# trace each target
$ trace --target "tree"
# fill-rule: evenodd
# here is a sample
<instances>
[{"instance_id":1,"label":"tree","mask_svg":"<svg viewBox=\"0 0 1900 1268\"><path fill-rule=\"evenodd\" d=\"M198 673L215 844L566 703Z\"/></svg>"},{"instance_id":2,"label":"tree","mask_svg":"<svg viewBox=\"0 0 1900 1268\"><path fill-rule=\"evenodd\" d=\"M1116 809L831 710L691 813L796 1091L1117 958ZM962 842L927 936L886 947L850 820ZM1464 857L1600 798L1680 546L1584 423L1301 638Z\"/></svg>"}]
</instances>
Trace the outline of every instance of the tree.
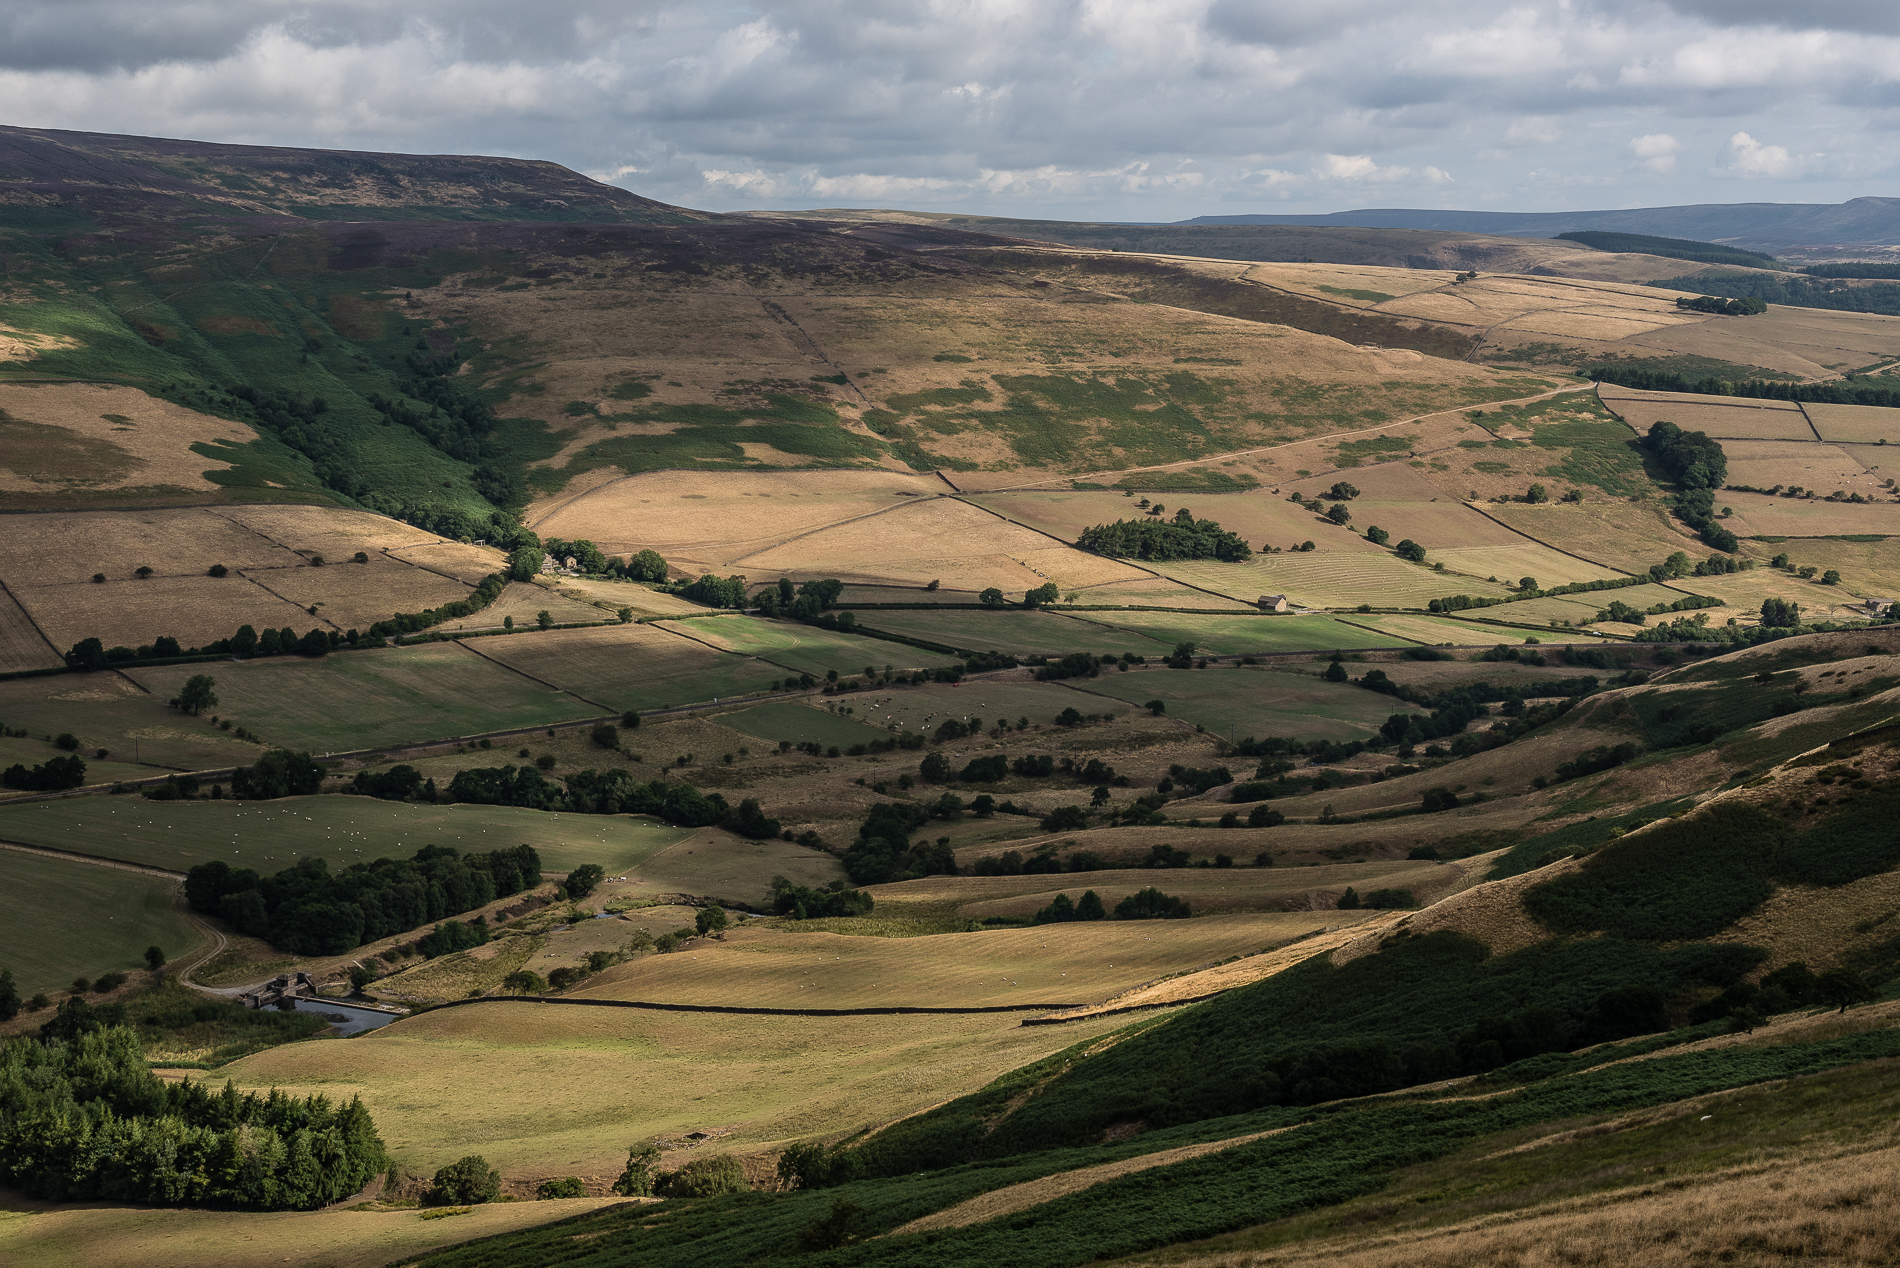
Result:
<instances>
[{"instance_id":1,"label":"tree","mask_svg":"<svg viewBox=\"0 0 1900 1268\"><path fill-rule=\"evenodd\" d=\"M1026 592L1023 601L1024 606L1032 608L1055 602L1060 596L1060 589L1054 582L1050 582Z\"/></svg>"},{"instance_id":2,"label":"tree","mask_svg":"<svg viewBox=\"0 0 1900 1268\"><path fill-rule=\"evenodd\" d=\"M177 703L181 710L193 716L199 716L205 709L214 708L219 704L219 698L214 691L215 679L208 675L198 674L188 679L181 690Z\"/></svg>"},{"instance_id":3,"label":"tree","mask_svg":"<svg viewBox=\"0 0 1900 1268\"><path fill-rule=\"evenodd\" d=\"M631 1147L625 1168L612 1187L614 1193L623 1196L651 1196L653 1192L653 1171L662 1156L656 1146L648 1145Z\"/></svg>"},{"instance_id":4,"label":"tree","mask_svg":"<svg viewBox=\"0 0 1900 1268\"><path fill-rule=\"evenodd\" d=\"M950 761L940 752L931 752L920 762L919 775L925 782L940 783L948 781L953 776Z\"/></svg>"},{"instance_id":5,"label":"tree","mask_svg":"<svg viewBox=\"0 0 1900 1268\"><path fill-rule=\"evenodd\" d=\"M617 610L617 618L622 625L632 623L634 615L634 610L630 607L623 607Z\"/></svg>"},{"instance_id":6,"label":"tree","mask_svg":"<svg viewBox=\"0 0 1900 1268\"><path fill-rule=\"evenodd\" d=\"M797 1232L797 1244L800 1251L814 1252L841 1248L855 1243L861 1238L860 1219L866 1212L862 1207L844 1197L835 1198L828 1214Z\"/></svg>"},{"instance_id":7,"label":"tree","mask_svg":"<svg viewBox=\"0 0 1900 1268\"><path fill-rule=\"evenodd\" d=\"M569 872L565 885L570 899L587 898L604 878L604 870L597 864L584 864L573 869Z\"/></svg>"},{"instance_id":8,"label":"tree","mask_svg":"<svg viewBox=\"0 0 1900 1268\"><path fill-rule=\"evenodd\" d=\"M1088 819L1087 812L1080 806L1070 805L1056 808L1040 820L1040 827L1045 832L1055 832L1081 830L1087 827Z\"/></svg>"},{"instance_id":9,"label":"tree","mask_svg":"<svg viewBox=\"0 0 1900 1268\"><path fill-rule=\"evenodd\" d=\"M525 546L514 551L510 556L508 562L508 574L510 579L517 581L529 581L539 573L546 559L545 553L537 547Z\"/></svg>"},{"instance_id":10,"label":"tree","mask_svg":"<svg viewBox=\"0 0 1900 1268\"><path fill-rule=\"evenodd\" d=\"M1384 546L1389 543L1390 536L1388 531L1374 525L1367 528L1365 534L1366 539L1377 545Z\"/></svg>"},{"instance_id":11,"label":"tree","mask_svg":"<svg viewBox=\"0 0 1900 1268\"><path fill-rule=\"evenodd\" d=\"M134 576L140 579L147 579L154 574L154 569L149 566L143 565L135 569Z\"/></svg>"},{"instance_id":12,"label":"tree","mask_svg":"<svg viewBox=\"0 0 1900 1268\"><path fill-rule=\"evenodd\" d=\"M1829 569L1822 573L1820 580L1822 585L1835 586L1841 585L1841 575L1837 570Z\"/></svg>"},{"instance_id":13,"label":"tree","mask_svg":"<svg viewBox=\"0 0 1900 1268\"><path fill-rule=\"evenodd\" d=\"M1800 607L1791 601L1777 598L1769 598L1762 603L1760 610L1760 618L1762 626L1793 628L1800 624Z\"/></svg>"},{"instance_id":14,"label":"tree","mask_svg":"<svg viewBox=\"0 0 1900 1268\"><path fill-rule=\"evenodd\" d=\"M1395 549L1398 555L1409 562L1420 563L1424 562L1427 553L1424 547L1409 538L1401 540Z\"/></svg>"},{"instance_id":15,"label":"tree","mask_svg":"<svg viewBox=\"0 0 1900 1268\"><path fill-rule=\"evenodd\" d=\"M721 907L713 906L697 910L695 918L695 926L700 937L723 934L729 923L726 911Z\"/></svg>"},{"instance_id":16,"label":"tree","mask_svg":"<svg viewBox=\"0 0 1900 1268\"><path fill-rule=\"evenodd\" d=\"M531 970L523 969L508 974L502 981L503 988L517 994L542 994L546 989L546 983L539 974Z\"/></svg>"},{"instance_id":17,"label":"tree","mask_svg":"<svg viewBox=\"0 0 1900 1268\"><path fill-rule=\"evenodd\" d=\"M593 744L606 749L614 750L619 748L619 730L612 724L602 724L593 728L589 735Z\"/></svg>"},{"instance_id":18,"label":"tree","mask_svg":"<svg viewBox=\"0 0 1900 1268\"><path fill-rule=\"evenodd\" d=\"M585 1183L578 1177L569 1176L563 1179L547 1181L538 1186L536 1193L538 1199L547 1200L579 1198L587 1196Z\"/></svg>"},{"instance_id":19,"label":"tree","mask_svg":"<svg viewBox=\"0 0 1900 1268\"><path fill-rule=\"evenodd\" d=\"M365 564L370 560L367 551L356 551L353 556L353 562L360 564Z\"/></svg>"},{"instance_id":20,"label":"tree","mask_svg":"<svg viewBox=\"0 0 1900 1268\"><path fill-rule=\"evenodd\" d=\"M1545 485L1534 483L1528 487L1524 500L1528 503L1537 504L1548 502L1548 493Z\"/></svg>"},{"instance_id":21,"label":"tree","mask_svg":"<svg viewBox=\"0 0 1900 1268\"><path fill-rule=\"evenodd\" d=\"M1323 679L1330 682L1344 682L1348 680L1348 672L1340 661L1336 659L1330 663L1322 674Z\"/></svg>"},{"instance_id":22,"label":"tree","mask_svg":"<svg viewBox=\"0 0 1900 1268\"><path fill-rule=\"evenodd\" d=\"M1006 600L1003 593L999 588L991 587L981 591L978 596L981 603L988 607L1002 607Z\"/></svg>"},{"instance_id":23,"label":"tree","mask_svg":"<svg viewBox=\"0 0 1900 1268\"><path fill-rule=\"evenodd\" d=\"M499 1196L499 1173L491 1168L481 1155L469 1155L437 1170L426 1200L436 1205L463 1205L487 1203Z\"/></svg>"},{"instance_id":24,"label":"tree","mask_svg":"<svg viewBox=\"0 0 1900 1268\"><path fill-rule=\"evenodd\" d=\"M641 723L640 716L637 710L624 711L619 725L625 729L637 729Z\"/></svg>"},{"instance_id":25,"label":"tree","mask_svg":"<svg viewBox=\"0 0 1900 1268\"><path fill-rule=\"evenodd\" d=\"M1166 706L1164 701L1159 699L1152 699L1141 706L1148 710L1152 716L1162 716L1165 712Z\"/></svg>"},{"instance_id":26,"label":"tree","mask_svg":"<svg viewBox=\"0 0 1900 1268\"><path fill-rule=\"evenodd\" d=\"M1539 586L1537 580L1534 576L1525 576L1520 578L1519 583L1519 588L1521 592L1532 592L1538 590Z\"/></svg>"},{"instance_id":27,"label":"tree","mask_svg":"<svg viewBox=\"0 0 1900 1268\"><path fill-rule=\"evenodd\" d=\"M1167 918L1172 919L1185 919L1191 916L1190 906L1186 901L1166 894L1151 885L1123 899L1114 910L1114 919L1122 920Z\"/></svg>"},{"instance_id":28,"label":"tree","mask_svg":"<svg viewBox=\"0 0 1900 1268\"><path fill-rule=\"evenodd\" d=\"M659 1174L654 1178L653 1189L658 1196L676 1198L700 1198L745 1191L749 1188L742 1165L732 1154L719 1154L712 1156L692 1159L677 1171Z\"/></svg>"},{"instance_id":29,"label":"tree","mask_svg":"<svg viewBox=\"0 0 1900 1268\"><path fill-rule=\"evenodd\" d=\"M221 564L214 564L208 568L207 575L214 578L222 578L228 576L228 570L226 566Z\"/></svg>"},{"instance_id":30,"label":"tree","mask_svg":"<svg viewBox=\"0 0 1900 1268\"><path fill-rule=\"evenodd\" d=\"M1326 518L1335 524L1343 526L1351 521L1352 515L1349 509L1342 503L1336 503L1326 512Z\"/></svg>"},{"instance_id":31,"label":"tree","mask_svg":"<svg viewBox=\"0 0 1900 1268\"><path fill-rule=\"evenodd\" d=\"M1283 813L1270 807L1267 803L1263 802L1254 805L1246 821L1247 827L1256 828L1277 826L1285 822L1285 817Z\"/></svg>"},{"instance_id":32,"label":"tree","mask_svg":"<svg viewBox=\"0 0 1900 1268\"><path fill-rule=\"evenodd\" d=\"M1360 496L1360 490L1349 482L1341 481L1332 485L1325 496L1330 499L1338 501L1348 501Z\"/></svg>"},{"instance_id":33,"label":"tree","mask_svg":"<svg viewBox=\"0 0 1900 1268\"><path fill-rule=\"evenodd\" d=\"M1342 894L1337 901L1336 908L1340 910L1352 910L1360 908L1361 900L1355 889L1349 886Z\"/></svg>"},{"instance_id":34,"label":"tree","mask_svg":"<svg viewBox=\"0 0 1900 1268\"><path fill-rule=\"evenodd\" d=\"M252 766L236 768L232 776L232 794L241 799L271 799L289 796L312 795L320 791L324 770L307 752L272 749L263 754Z\"/></svg>"},{"instance_id":35,"label":"tree","mask_svg":"<svg viewBox=\"0 0 1900 1268\"><path fill-rule=\"evenodd\" d=\"M1821 1001L1843 1013L1856 1004L1870 1001L1876 998L1878 993L1868 986L1858 973L1844 968L1837 968L1820 976L1816 985L1816 994Z\"/></svg>"},{"instance_id":36,"label":"tree","mask_svg":"<svg viewBox=\"0 0 1900 1268\"><path fill-rule=\"evenodd\" d=\"M1092 889L1085 892L1075 906L1074 919L1078 921L1090 921L1107 919L1107 913L1102 901L1097 893Z\"/></svg>"},{"instance_id":37,"label":"tree","mask_svg":"<svg viewBox=\"0 0 1900 1268\"><path fill-rule=\"evenodd\" d=\"M1423 811L1429 813L1456 808L1460 803L1456 793L1445 787L1438 787L1424 791L1421 801Z\"/></svg>"},{"instance_id":38,"label":"tree","mask_svg":"<svg viewBox=\"0 0 1900 1268\"><path fill-rule=\"evenodd\" d=\"M20 1012L22 1005L21 997L10 969L0 968L0 1022L10 1021Z\"/></svg>"},{"instance_id":39,"label":"tree","mask_svg":"<svg viewBox=\"0 0 1900 1268\"><path fill-rule=\"evenodd\" d=\"M552 627L554 622L550 612L544 609L536 613L536 623L538 628L544 631Z\"/></svg>"},{"instance_id":40,"label":"tree","mask_svg":"<svg viewBox=\"0 0 1900 1268\"><path fill-rule=\"evenodd\" d=\"M297 649L300 654L313 658L325 656L331 649L329 637L324 630L312 628L297 642Z\"/></svg>"},{"instance_id":41,"label":"tree","mask_svg":"<svg viewBox=\"0 0 1900 1268\"><path fill-rule=\"evenodd\" d=\"M144 958L150 970L155 973L162 969L167 961L165 954L159 946L153 945L147 948L144 954Z\"/></svg>"},{"instance_id":42,"label":"tree","mask_svg":"<svg viewBox=\"0 0 1900 1268\"><path fill-rule=\"evenodd\" d=\"M71 667L84 671L92 671L107 668L107 662L103 645L99 638L86 638L75 644L65 656L66 663Z\"/></svg>"},{"instance_id":43,"label":"tree","mask_svg":"<svg viewBox=\"0 0 1900 1268\"><path fill-rule=\"evenodd\" d=\"M630 558L626 571L629 578L651 582L665 582L669 574L669 566L663 557L651 549L642 549Z\"/></svg>"},{"instance_id":44,"label":"tree","mask_svg":"<svg viewBox=\"0 0 1900 1268\"><path fill-rule=\"evenodd\" d=\"M247 657L257 654L259 642L258 634L252 625L244 624L230 640L230 650L233 655L240 657Z\"/></svg>"}]
</instances>

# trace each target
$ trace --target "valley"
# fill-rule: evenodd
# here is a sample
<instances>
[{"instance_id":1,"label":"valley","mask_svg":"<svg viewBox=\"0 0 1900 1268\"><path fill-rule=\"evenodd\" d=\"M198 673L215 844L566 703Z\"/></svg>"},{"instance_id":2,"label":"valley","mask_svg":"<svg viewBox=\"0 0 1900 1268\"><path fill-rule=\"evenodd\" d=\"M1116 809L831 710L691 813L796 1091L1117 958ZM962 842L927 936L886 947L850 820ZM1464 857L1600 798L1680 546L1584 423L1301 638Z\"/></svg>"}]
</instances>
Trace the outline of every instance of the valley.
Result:
<instances>
[{"instance_id":1,"label":"valley","mask_svg":"<svg viewBox=\"0 0 1900 1268\"><path fill-rule=\"evenodd\" d=\"M1747 316L1686 309L1653 282L1700 266L1562 241L1355 227L1075 226L895 212L717 215L653 203L546 163L357 156L383 175L316 182L252 149L5 129L25 175L0 195L0 513L0 873L13 897L0 937L0 1259L25 1263L749 1264L1504 1262L1560 1239L1659 1264L1892 1244L1875 1200L1888 1166L1900 862L1887 827L1900 774L1900 490L1882 462L1900 407L1728 393L1764 384L1879 392L1900 360L1900 316L1775 306ZM286 1196L319 1146L366 1182L320 1201ZM53 1064L83 1052L125 1092L111 1124ZM240 1007L238 993L306 973L296 1011ZM442 1178L473 1154L494 1182L463 1195ZM1622 387L1629 366L1681 376L1692 391ZM346 1037L321 1014L350 1004L377 1023ZM1762 1188L1777 1173L1799 1189L1800 1222Z\"/></svg>"}]
</instances>

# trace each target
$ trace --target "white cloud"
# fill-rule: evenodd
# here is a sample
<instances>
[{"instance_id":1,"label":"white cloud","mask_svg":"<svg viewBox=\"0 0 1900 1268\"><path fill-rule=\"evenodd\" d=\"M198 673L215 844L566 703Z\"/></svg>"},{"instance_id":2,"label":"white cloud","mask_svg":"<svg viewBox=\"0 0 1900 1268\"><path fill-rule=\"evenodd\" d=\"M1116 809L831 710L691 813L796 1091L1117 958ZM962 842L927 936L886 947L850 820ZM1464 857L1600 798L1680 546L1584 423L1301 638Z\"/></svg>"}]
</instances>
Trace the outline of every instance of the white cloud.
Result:
<instances>
[{"instance_id":1,"label":"white cloud","mask_svg":"<svg viewBox=\"0 0 1900 1268\"><path fill-rule=\"evenodd\" d=\"M1795 12L1765 0L1275 0L665 0L322 0L13 0L0 8L0 117L20 125L291 145L544 156L668 201L725 208L862 200L1029 215L1151 220L1246 210L1254 204L1329 210L1356 205L1563 207L1586 185L1600 205L1726 201L1741 176L1769 197L1808 201L1900 192L1900 16L1871 0L1819 0ZM1715 167L1680 160L1727 150Z\"/></svg>"},{"instance_id":2,"label":"white cloud","mask_svg":"<svg viewBox=\"0 0 1900 1268\"><path fill-rule=\"evenodd\" d=\"M1800 163L1783 146L1762 144L1746 132L1737 132L1729 139L1734 158L1730 169L1744 176L1777 178L1794 174Z\"/></svg>"},{"instance_id":3,"label":"white cloud","mask_svg":"<svg viewBox=\"0 0 1900 1268\"><path fill-rule=\"evenodd\" d=\"M1672 135L1660 133L1638 136L1629 142L1629 150L1642 161L1645 168L1659 174L1667 174L1674 171L1680 144Z\"/></svg>"}]
</instances>

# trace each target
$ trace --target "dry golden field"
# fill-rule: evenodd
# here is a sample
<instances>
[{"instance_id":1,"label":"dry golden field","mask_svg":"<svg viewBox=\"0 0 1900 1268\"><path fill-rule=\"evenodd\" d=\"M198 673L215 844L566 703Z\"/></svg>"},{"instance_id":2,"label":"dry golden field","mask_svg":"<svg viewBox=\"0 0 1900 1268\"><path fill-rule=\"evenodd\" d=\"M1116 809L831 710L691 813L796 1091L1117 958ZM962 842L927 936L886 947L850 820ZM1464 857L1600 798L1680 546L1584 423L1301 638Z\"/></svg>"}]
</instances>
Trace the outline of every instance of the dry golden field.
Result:
<instances>
[{"instance_id":1,"label":"dry golden field","mask_svg":"<svg viewBox=\"0 0 1900 1268\"><path fill-rule=\"evenodd\" d=\"M243 505L219 508L214 513L300 555L320 554L331 562L351 558L358 550L374 554L389 549L441 541L438 535L391 518L364 511L328 507Z\"/></svg>"},{"instance_id":2,"label":"dry golden field","mask_svg":"<svg viewBox=\"0 0 1900 1268\"><path fill-rule=\"evenodd\" d=\"M1659 501L1627 502L1593 500L1574 504L1499 504L1487 506L1487 512L1536 540L1551 543L1612 568L1635 574L1681 550L1694 558L1709 552ZM1722 502L1732 504L1747 495L1723 493Z\"/></svg>"},{"instance_id":3,"label":"dry golden field","mask_svg":"<svg viewBox=\"0 0 1900 1268\"><path fill-rule=\"evenodd\" d=\"M1884 486L1885 476L1861 461L1862 456L1872 456L1876 464L1883 455L1877 447L1855 446L1859 453L1850 453L1846 447L1809 440L1805 441L1729 440L1722 443L1728 462L1728 476L1731 483L1767 489L1778 485L1799 486L1825 493L1838 491L1885 499L1891 493ZM1900 471L1900 460L1892 468Z\"/></svg>"},{"instance_id":4,"label":"dry golden field","mask_svg":"<svg viewBox=\"0 0 1900 1268\"><path fill-rule=\"evenodd\" d=\"M469 597L471 590L465 583L401 561L400 557L376 553L364 564L330 558L324 567L246 570L245 577L280 597L306 609L315 606L315 615L339 629L365 629L400 612L417 612ZM500 616L492 616L486 624L499 624Z\"/></svg>"},{"instance_id":5,"label":"dry golden field","mask_svg":"<svg viewBox=\"0 0 1900 1268\"><path fill-rule=\"evenodd\" d=\"M58 666L61 662L61 654L40 632L9 591L0 590L0 673Z\"/></svg>"},{"instance_id":6,"label":"dry golden field","mask_svg":"<svg viewBox=\"0 0 1900 1268\"><path fill-rule=\"evenodd\" d=\"M955 499L941 498L904 506L870 518L825 528L731 561L734 570L754 578L834 576L850 582L916 584L938 579L963 590L993 586L1012 592L1035 588L1050 580L1065 588L1132 580L1148 575L1144 570L1082 552Z\"/></svg>"},{"instance_id":7,"label":"dry golden field","mask_svg":"<svg viewBox=\"0 0 1900 1268\"><path fill-rule=\"evenodd\" d=\"M607 971L574 992L578 997L780 1008L973 1007L1092 1002L1151 979L1276 945L1313 928L1312 915L1223 914L1183 922L1109 921L940 934L929 937L857 937L801 930L794 921L775 928L739 927L721 941L697 940L677 954L647 956ZM1092 887L1112 905L1108 886L1077 883L1066 888L1073 900Z\"/></svg>"},{"instance_id":8,"label":"dry golden field","mask_svg":"<svg viewBox=\"0 0 1900 1268\"><path fill-rule=\"evenodd\" d=\"M647 623L525 633L472 640L466 645L471 653L612 710L643 709L698 702L764 690L768 683L785 675L779 667L748 657L722 652Z\"/></svg>"},{"instance_id":9,"label":"dry golden field","mask_svg":"<svg viewBox=\"0 0 1900 1268\"><path fill-rule=\"evenodd\" d=\"M431 542L390 548L391 556L411 565L431 570L462 581L473 586L488 576L505 570L506 556L497 548L438 540Z\"/></svg>"},{"instance_id":10,"label":"dry golden field","mask_svg":"<svg viewBox=\"0 0 1900 1268\"><path fill-rule=\"evenodd\" d=\"M1168 576L1249 602L1264 594L1285 594L1293 604L1310 607L1345 608L1367 603L1424 608L1431 599L1453 593L1504 595L1506 588L1474 578L1449 576L1404 561L1386 551L1339 531L1338 537L1320 539L1317 551L1259 556L1239 565L1200 561L1156 564Z\"/></svg>"},{"instance_id":11,"label":"dry golden field","mask_svg":"<svg viewBox=\"0 0 1900 1268\"><path fill-rule=\"evenodd\" d=\"M1230 613L1239 609L1244 601L1164 578L1155 577L1137 581L1121 582L1100 586L1078 588L1075 592L1081 604L1125 605L1131 607L1180 608Z\"/></svg>"},{"instance_id":12,"label":"dry golden field","mask_svg":"<svg viewBox=\"0 0 1900 1268\"><path fill-rule=\"evenodd\" d=\"M127 512L88 511L9 516L8 531L0 541L0 577L10 585L84 582L101 571L111 580L130 579L137 566L151 566L160 576L202 576L211 565L222 564L228 568L295 566L306 561L293 551L208 508Z\"/></svg>"},{"instance_id":13,"label":"dry golden field","mask_svg":"<svg viewBox=\"0 0 1900 1268\"><path fill-rule=\"evenodd\" d=\"M1653 349L1660 353L1692 354L1814 378L1831 378L1892 356L1900 317L1772 305L1766 314L1744 317L1715 317L1628 337L1622 350ZM1656 291L1660 295L1673 303L1674 292Z\"/></svg>"},{"instance_id":14,"label":"dry golden field","mask_svg":"<svg viewBox=\"0 0 1900 1268\"><path fill-rule=\"evenodd\" d=\"M1447 579L1448 593L1458 592L1458 584L1468 577L1494 577L1514 584L1525 576L1535 577L1541 587L1617 577L1616 572L1604 566L1588 562L1561 551L1519 538L1519 545L1432 547L1429 559L1434 562L1443 562L1450 572L1465 574L1465 578Z\"/></svg>"},{"instance_id":15,"label":"dry golden field","mask_svg":"<svg viewBox=\"0 0 1900 1268\"><path fill-rule=\"evenodd\" d=\"M433 628L449 632L499 628L511 616L517 629L535 626L538 612L546 610L555 624L610 620L614 614L538 583L512 582L506 584L501 595L494 603L466 617L450 619ZM445 585L456 584L435 578ZM468 594L465 586L460 593Z\"/></svg>"},{"instance_id":16,"label":"dry golden field","mask_svg":"<svg viewBox=\"0 0 1900 1268\"><path fill-rule=\"evenodd\" d=\"M116 501L162 498L169 503L223 501L227 491L205 478L205 472L229 470L230 464L192 452L191 444L225 441L245 445L258 437L249 426L189 410L130 387L95 384L0 384L0 504L17 509L57 505L81 506L117 495Z\"/></svg>"},{"instance_id":17,"label":"dry golden field","mask_svg":"<svg viewBox=\"0 0 1900 1268\"><path fill-rule=\"evenodd\" d=\"M1812 441L1818 438L1801 406L1792 402L1716 399L1700 395L1635 391L1606 385L1600 394L1605 405L1637 431L1644 434L1658 421L1670 421L1685 430L1701 431L1718 440L1765 440Z\"/></svg>"},{"instance_id":18,"label":"dry golden field","mask_svg":"<svg viewBox=\"0 0 1900 1268\"><path fill-rule=\"evenodd\" d=\"M1828 404L1809 404L1802 406L1820 437L1831 442L1871 444L1900 444L1900 409Z\"/></svg>"},{"instance_id":19,"label":"dry golden field","mask_svg":"<svg viewBox=\"0 0 1900 1268\"><path fill-rule=\"evenodd\" d=\"M1725 490L1720 496L1720 504L1732 507L1734 514L1725 524L1739 536L1827 537L1835 535L1900 534L1900 506L1892 503L1859 504L1790 498ZM1774 554L1785 548L1775 543L1751 543L1752 550Z\"/></svg>"},{"instance_id":20,"label":"dry golden field","mask_svg":"<svg viewBox=\"0 0 1900 1268\"><path fill-rule=\"evenodd\" d=\"M156 576L142 580L115 580L103 584L73 583L14 587L14 593L52 643L63 650L88 637L98 637L106 647L147 645L160 636L171 635L186 649L230 636L247 623L256 629L289 627L301 634L312 628L330 628L333 623L272 591L269 584L235 574L220 579L203 576Z\"/></svg>"}]
</instances>

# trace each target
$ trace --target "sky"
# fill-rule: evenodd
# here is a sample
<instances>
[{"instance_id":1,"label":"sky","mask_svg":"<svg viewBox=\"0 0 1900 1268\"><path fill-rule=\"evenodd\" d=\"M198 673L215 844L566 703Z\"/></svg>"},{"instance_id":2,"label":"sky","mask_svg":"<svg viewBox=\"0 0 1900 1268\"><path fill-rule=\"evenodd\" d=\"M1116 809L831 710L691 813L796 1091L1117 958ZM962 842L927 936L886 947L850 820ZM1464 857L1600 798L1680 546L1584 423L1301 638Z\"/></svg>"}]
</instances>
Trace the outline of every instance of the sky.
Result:
<instances>
[{"instance_id":1,"label":"sky","mask_svg":"<svg viewBox=\"0 0 1900 1268\"><path fill-rule=\"evenodd\" d=\"M1900 191L1900 5L1890 0L1300 0L699 0L326 0L9 0L0 11L0 121L15 125L287 146L542 157L664 202L709 209L893 207L1031 218L1161 221L1248 212L1305 213L1372 207L1562 210L1724 202L1830 202Z\"/></svg>"}]
</instances>

